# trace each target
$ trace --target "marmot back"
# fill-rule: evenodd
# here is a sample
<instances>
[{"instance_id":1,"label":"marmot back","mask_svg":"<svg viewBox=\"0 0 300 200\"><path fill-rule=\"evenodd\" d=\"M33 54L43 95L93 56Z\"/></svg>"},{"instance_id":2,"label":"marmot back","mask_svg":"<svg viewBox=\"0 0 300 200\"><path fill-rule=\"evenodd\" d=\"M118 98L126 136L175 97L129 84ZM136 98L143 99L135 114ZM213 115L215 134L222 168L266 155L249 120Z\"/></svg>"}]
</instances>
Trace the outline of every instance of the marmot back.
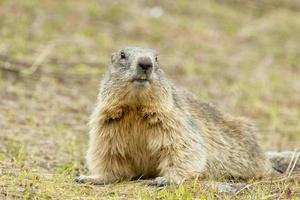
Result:
<instances>
[{"instance_id":1,"label":"marmot back","mask_svg":"<svg viewBox=\"0 0 300 200\"><path fill-rule=\"evenodd\" d=\"M135 47L127 47L113 54L111 58L111 63L104 78L101 83L97 105L90 119L90 140L87 155L87 163L92 176L80 176L76 181L81 182L88 182L96 184L105 184L120 180L130 180L137 177L150 178L155 178L150 184L159 186L172 183L179 184L182 180L196 176L215 178L253 178L275 173L269 162L258 143L254 126L245 119L237 118L224 114L213 106L201 101L191 93L173 86L171 82L166 79L158 61L157 53L151 49Z\"/></svg>"}]
</instances>

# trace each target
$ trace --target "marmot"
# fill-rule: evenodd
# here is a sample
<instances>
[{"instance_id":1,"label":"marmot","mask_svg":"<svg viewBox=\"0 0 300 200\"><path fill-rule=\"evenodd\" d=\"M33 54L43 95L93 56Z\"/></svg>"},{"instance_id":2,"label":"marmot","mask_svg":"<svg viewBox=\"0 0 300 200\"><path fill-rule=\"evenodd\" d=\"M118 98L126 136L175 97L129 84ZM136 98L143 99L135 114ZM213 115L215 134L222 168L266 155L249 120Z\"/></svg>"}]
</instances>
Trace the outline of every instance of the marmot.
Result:
<instances>
[{"instance_id":1,"label":"marmot","mask_svg":"<svg viewBox=\"0 0 300 200\"><path fill-rule=\"evenodd\" d=\"M92 176L80 176L76 181L80 183L107 184L121 180L128 180L139 177L148 178L154 178L149 184L154 185L178 184L184 180L195 176L215 178L221 177L252 178L268 175L275 172L257 140L255 127L246 119L233 117L220 111L209 103L202 102L194 95L183 89L176 88L165 76L158 62L158 55L154 50L147 48L127 47L111 55L111 63L101 84L96 107L90 118L90 137L86 160Z\"/></svg>"}]
</instances>

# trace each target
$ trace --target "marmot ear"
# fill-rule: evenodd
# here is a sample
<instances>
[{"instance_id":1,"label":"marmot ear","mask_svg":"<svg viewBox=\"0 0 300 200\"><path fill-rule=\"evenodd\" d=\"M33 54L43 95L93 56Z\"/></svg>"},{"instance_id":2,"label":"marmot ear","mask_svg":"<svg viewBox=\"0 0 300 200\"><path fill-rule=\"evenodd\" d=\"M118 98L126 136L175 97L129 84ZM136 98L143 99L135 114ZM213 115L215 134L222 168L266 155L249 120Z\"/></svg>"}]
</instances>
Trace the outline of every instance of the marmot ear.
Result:
<instances>
[{"instance_id":1,"label":"marmot ear","mask_svg":"<svg viewBox=\"0 0 300 200\"><path fill-rule=\"evenodd\" d=\"M112 53L111 58L111 63L113 64L117 58L117 53Z\"/></svg>"}]
</instances>

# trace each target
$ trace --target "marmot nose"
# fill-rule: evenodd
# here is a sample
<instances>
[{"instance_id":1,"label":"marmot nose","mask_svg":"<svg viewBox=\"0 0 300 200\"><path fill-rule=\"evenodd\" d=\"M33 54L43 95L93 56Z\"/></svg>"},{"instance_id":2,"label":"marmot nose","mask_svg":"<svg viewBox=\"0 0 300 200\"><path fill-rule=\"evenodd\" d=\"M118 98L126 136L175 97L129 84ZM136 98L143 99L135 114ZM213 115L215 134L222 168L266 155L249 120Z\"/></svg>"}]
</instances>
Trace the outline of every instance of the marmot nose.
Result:
<instances>
[{"instance_id":1,"label":"marmot nose","mask_svg":"<svg viewBox=\"0 0 300 200\"><path fill-rule=\"evenodd\" d=\"M148 57L143 57L138 59L138 63L137 64L138 68L142 69L144 72L151 70L153 66L151 59Z\"/></svg>"}]
</instances>

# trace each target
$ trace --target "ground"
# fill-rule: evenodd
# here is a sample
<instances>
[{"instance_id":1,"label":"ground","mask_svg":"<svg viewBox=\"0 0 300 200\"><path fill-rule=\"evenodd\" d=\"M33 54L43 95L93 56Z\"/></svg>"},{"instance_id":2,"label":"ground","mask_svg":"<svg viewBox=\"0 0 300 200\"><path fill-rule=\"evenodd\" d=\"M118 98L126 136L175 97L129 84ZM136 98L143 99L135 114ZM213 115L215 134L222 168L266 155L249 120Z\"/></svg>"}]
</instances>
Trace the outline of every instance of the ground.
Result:
<instances>
[{"instance_id":1,"label":"ground","mask_svg":"<svg viewBox=\"0 0 300 200\"><path fill-rule=\"evenodd\" d=\"M125 182L107 186L78 185L73 181L80 173L87 173L84 159L88 138L86 123L95 104L99 82L113 51L128 45L156 48L160 53L160 61L168 76L176 84L186 87L203 99L213 103L228 113L247 117L255 121L260 133L264 150L296 150L300 145L300 7L299 1L285 0L239 1L235 0L173 1L117 1L61 1L57 0L33 1L1 0L0 6L0 199L7 199L144 199L279 199L300 198L300 176L270 180L250 180L246 182L247 187L233 194L218 192L213 181L194 180L183 184L179 187L156 188L144 186L142 182Z\"/></svg>"}]
</instances>

